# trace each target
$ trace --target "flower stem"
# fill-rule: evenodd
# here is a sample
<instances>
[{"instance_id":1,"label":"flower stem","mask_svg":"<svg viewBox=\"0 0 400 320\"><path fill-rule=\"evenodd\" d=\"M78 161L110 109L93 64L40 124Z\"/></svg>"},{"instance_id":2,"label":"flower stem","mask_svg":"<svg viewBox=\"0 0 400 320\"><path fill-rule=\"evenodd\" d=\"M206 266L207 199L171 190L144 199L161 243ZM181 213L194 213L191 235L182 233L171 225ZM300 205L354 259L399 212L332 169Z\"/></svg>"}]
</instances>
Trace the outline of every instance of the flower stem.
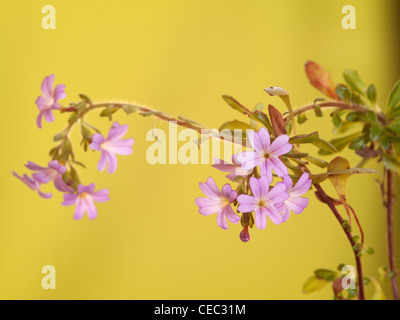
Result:
<instances>
[{"instance_id":1,"label":"flower stem","mask_svg":"<svg viewBox=\"0 0 400 320\"><path fill-rule=\"evenodd\" d=\"M353 250L355 257L357 273L358 281L358 296L359 300L365 300L364 282L363 277L362 265L361 258L359 254L362 250ZM330 198L325 192L319 184L314 184L318 194L318 198L323 202L328 205L331 210L342 227L344 222L343 218L337 210L334 204ZM344 231L353 249L356 244L353 238L352 232L343 228Z\"/></svg>"},{"instance_id":2,"label":"flower stem","mask_svg":"<svg viewBox=\"0 0 400 320\"><path fill-rule=\"evenodd\" d=\"M391 171L387 169L387 176L386 174L387 184L387 199L386 203L387 219L387 237L388 245L389 265L391 282L393 294L395 300L399 300L399 296L397 284L396 279L396 275L397 271L395 265L394 237L393 236L393 208L394 204L393 187L393 175Z\"/></svg>"},{"instance_id":3,"label":"flower stem","mask_svg":"<svg viewBox=\"0 0 400 320\"><path fill-rule=\"evenodd\" d=\"M338 101L330 101L326 102L318 103L319 108L331 108L333 107L339 109L347 110L351 110L365 113L369 111L375 112L380 122L385 123L385 119L383 115L380 113L373 110L360 105L347 103ZM315 108L315 104L311 105L309 105L293 111L294 116L297 116L301 114L314 109Z\"/></svg>"}]
</instances>

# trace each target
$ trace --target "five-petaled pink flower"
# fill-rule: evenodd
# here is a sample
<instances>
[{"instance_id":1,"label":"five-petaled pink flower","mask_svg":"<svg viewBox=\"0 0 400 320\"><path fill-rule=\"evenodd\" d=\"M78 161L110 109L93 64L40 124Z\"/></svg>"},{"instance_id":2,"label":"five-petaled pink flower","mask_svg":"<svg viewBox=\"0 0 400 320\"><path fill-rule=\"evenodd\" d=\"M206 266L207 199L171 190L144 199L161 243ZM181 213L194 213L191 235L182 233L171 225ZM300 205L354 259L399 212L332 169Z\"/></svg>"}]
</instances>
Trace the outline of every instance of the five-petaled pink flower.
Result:
<instances>
[{"instance_id":1,"label":"five-petaled pink flower","mask_svg":"<svg viewBox=\"0 0 400 320\"><path fill-rule=\"evenodd\" d=\"M97 166L99 171L103 171L108 163L108 173L114 173L117 168L117 161L116 154L123 155L128 155L133 153L132 145L134 144L134 139L130 138L121 140L128 130L128 125L124 125L120 126L119 122L114 122L111 127L108 134L107 138L105 138L99 133L94 134L92 137L92 143L88 146L93 150L101 151L100 159Z\"/></svg>"},{"instance_id":2,"label":"five-petaled pink flower","mask_svg":"<svg viewBox=\"0 0 400 320\"><path fill-rule=\"evenodd\" d=\"M280 135L271 144L268 130L263 127L256 134L253 130L248 133L248 140L255 151L245 151L237 155L237 159L242 165L242 169L252 169L258 166L260 166L261 175L267 175L269 181L272 181L272 169L279 177L283 177L288 174L288 169L279 158L279 156L286 154L292 149L292 145L288 143L289 139L289 135Z\"/></svg>"},{"instance_id":3,"label":"five-petaled pink flower","mask_svg":"<svg viewBox=\"0 0 400 320\"><path fill-rule=\"evenodd\" d=\"M207 216L216 212L217 212L217 222L218 226L225 230L228 229L228 225L226 219L233 223L239 223L240 218L234 211L231 206L232 202L234 202L237 196L237 192L233 190L229 184L225 184L220 191L217 186L214 180L210 176L205 183L199 183L200 188L202 191L208 198L200 197L195 200L196 205L199 207L199 213Z\"/></svg>"},{"instance_id":4,"label":"five-petaled pink flower","mask_svg":"<svg viewBox=\"0 0 400 320\"><path fill-rule=\"evenodd\" d=\"M57 101L63 99L66 97L65 91L64 93L65 85L63 84L59 84L53 89L53 85L55 77L53 73L51 76L45 77L42 83L41 88L42 95L37 98L35 103L40 111L36 121L38 127L41 128L42 126L42 117L44 117L47 122L51 122L55 120L52 110L57 110L61 108L61 106Z\"/></svg>"},{"instance_id":5,"label":"five-petaled pink flower","mask_svg":"<svg viewBox=\"0 0 400 320\"><path fill-rule=\"evenodd\" d=\"M307 205L308 207L309 199L300 196L304 194L310 189L312 181L309 177L308 173L303 173L297 182L295 186L293 186L293 180L288 176L283 177L283 183L286 187L286 192L290 194L289 198L284 201L278 209L282 212L283 221L287 221L289 219L291 210L297 214L300 214L304 209Z\"/></svg>"},{"instance_id":6,"label":"five-petaled pink flower","mask_svg":"<svg viewBox=\"0 0 400 320\"><path fill-rule=\"evenodd\" d=\"M265 229L267 222L267 215L273 223L278 224L282 223L283 219L278 208L282 206L282 202L289 198L289 195L286 191L286 187L282 182L278 183L269 191L270 180L264 174L259 180L253 177L250 178L250 185L253 196L247 195L245 194L239 195L237 199L239 203L238 210L245 213L254 211L255 215L255 222L258 229Z\"/></svg>"},{"instance_id":7,"label":"five-petaled pink flower","mask_svg":"<svg viewBox=\"0 0 400 320\"><path fill-rule=\"evenodd\" d=\"M214 164L211 166L223 172L229 172L229 174L225 176L230 180L234 180L237 176L245 177L251 174L253 170L252 169L248 170L244 169L241 168L241 164L235 159L237 155L233 155L232 158L232 163L227 162L219 159L214 159Z\"/></svg>"},{"instance_id":8,"label":"five-petaled pink flower","mask_svg":"<svg viewBox=\"0 0 400 320\"><path fill-rule=\"evenodd\" d=\"M64 193L64 200L61 205L68 206L76 204L76 209L74 215L74 219L77 220L81 219L86 211L90 220L97 218L97 210L94 202L105 202L109 200L108 193L109 193L108 189L102 189L98 191L94 191L95 189L95 184L93 183L87 186L80 184L77 189L77 193Z\"/></svg>"},{"instance_id":9,"label":"five-petaled pink flower","mask_svg":"<svg viewBox=\"0 0 400 320\"><path fill-rule=\"evenodd\" d=\"M26 174L25 174L22 176L21 176L14 172L12 172L14 176L23 182L31 189L37 191L39 195L43 198L48 199L52 197L52 194L50 193L43 193L40 189L40 183L36 180Z\"/></svg>"},{"instance_id":10,"label":"five-petaled pink flower","mask_svg":"<svg viewBox=\"0 0 400 320\"><path fill-rule=\"evenodd\" d=\"M29 161L25 166L30 170L35 171L32 175L35 180L42 184L46 184L52 180L56 189L62 192L73 192L73 189L66 185L62 177L66 170L66 167L59 164L58 160L53 160L48 163L48 167L42 167L34 163Z\"/></svg>"}]
</instances>

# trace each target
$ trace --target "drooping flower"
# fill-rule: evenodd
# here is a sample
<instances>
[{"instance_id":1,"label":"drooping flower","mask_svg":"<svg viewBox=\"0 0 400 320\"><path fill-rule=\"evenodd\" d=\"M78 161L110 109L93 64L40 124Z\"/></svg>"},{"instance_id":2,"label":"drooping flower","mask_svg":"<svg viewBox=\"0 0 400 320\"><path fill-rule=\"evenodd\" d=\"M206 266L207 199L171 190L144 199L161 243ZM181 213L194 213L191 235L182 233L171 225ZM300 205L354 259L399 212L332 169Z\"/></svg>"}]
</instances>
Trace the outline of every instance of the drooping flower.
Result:
<instances>
[{"instance_id":1,"label":"drooping flower","mask_svg":"<svg viewBox=\"0 0 400 320\"><path fill-rule=\"evenodd\" d=\"M248 133L248 139L254 151L245 151L237 155L237 159L242 165L242 169L252 169L258 166L260 166L261 175L267 175L268 180L272 182L272 169L279 177L283 177L288 174L288 169L279 158L279 156L286 154L292 149L292 145L288 143L289 139L289 135L280 135L271 144L268 130L263 127L256 134L253 130Z\"/></svg>"},{"instance_id":2,"label":"drooping flower","mask_svg":"<svg viewBox=\"0 0 400 320\"><path fill-rule=\"evenodd\" d=\"M63 84L59 84L53 89L53 85L55 77L53 73L52 75L45 77L42 83L41 88L42 95L37 98L35 102L39 110L40 111L36 121L38 127L41 128L42 126L42 117L44 117L47 122L51 122L55 120L52 110L57 110L61 108L61 106L57 101L63 99L66 97L65 91L64 93L65 85Z\"/></svg>"},{"instance_id":3,"label":"drooping flower","mask_svg":"<svg viewBox=\"0 0 400 320\"><path fill-rule=\"evenodd\" d=\"M30 177L26 174L25 174L22 176L18 175L16 172L12 172L14 176L20 180L24 183L31 189L37 191L39 195L43 198L48 199L52 197L52 194L50 193L43 193L40 189L40 183L31 177Z\"/></svg>"},{"instance_id":4,"label":"drooping flower","mask_svg":"<svg viewBox=\"0 0 400 320\"><path fill-rule=\"evenodd\" d=\"M61 205L68 206L76 204L76 209L74 215L74 219L77 220L81 219L84 215L85 212L87 212L89 219L94 220L97 216L97 209L94 202L105 202L109 200L108 194L110 190L106 189L102 189L95 192L95 184L93 183L87 186L80 184L77 189L77 193L67 193L63 194L64 200Z\"/></svg>"},{"instance_id":5,"label":"drooping flower","mask_svg":"<svg viewBox=\"0 0 400 320\"><path fill-rule=\"evenodd\" d=\"M226 219L233 223L239 223L240 218L234 211L231 206L232 202L234 202L237 196L237 192L233 190L229 184L225 184L220 191L217 186L214 180L210 176L205 183L199 183L200 188L202 191L208 198L200 197L195 200L196 205L199 207L199 213L206 216L210 215L217 212L217 225L223 229L228 229L228 225Z\"/></svg>"},{"instance_id":6,"label":"drooping flower","mask_svg":"<svg viewBox=\"0 0 400 320\"><path fill-rule=\"evenodd\" d=\"M223 172L229 172L229 174L225 176L230 180L234 180L236 177L240 176L245 177L252 173L252 169L248 170L244 169L241 168L241 164L235 159L237 155L233 155L232 158L232 163L227 162L219 159L214 159L215 163L211 166Z\"/></svg>"},{"instance_id":7,"label":"drooping flower","mask_svg":"<svg viewBox=\"0 0 400 320\"><path fill-rule=\"evenodd\" d=\"M308 207L309 199L300 196L304 195L310 188L312 181L309 177L308 173L303 173L299 180L297 182L295 186L293 186L293 180L288 176L283 177L283 183L286 187L286 192L290 195L289 198L284 201L278 209L282 212L283 221L287 221L289 219L291 210L297 214L300 214L304 209L307 205Z\"/></svg>"},{"instance_id":8,"label":"drooping flower","mask_svg":"<svg viewBox=\"0 0 400 320\"><path fill-rule=\"evenodd\" d=\"M243 194L238 196L237 200L239 203L238 210L245 213L254 211L255 215L255 222L258 229L265 229L267 222L267 215L273 223L278 224L282 223L283 219L278 209L278 207L282 206L282 202L289 198L289 194L286 191L286 186L282 183L278 183L269 191L269 186L271 182L264 174L259 180L253 177L250 178L250 186L253 196Z\"/></svg>"},{"instance_id":9,"label":"drooping flower","mask_svg":"<svg viewBox=\"0 0 400 320\"><path fill-rule=\"evenodd\" d=\"M108 134L107 138L105 138L99 133L95 133L92 137L92 143L88 146L93 150L101 151L100 159L97 166L99 171L103 171L108 164L108 173L114 173L117 168L117 161L116 154L123 155L128 155L133 153L132 145L134 144L134 139L130 138L121 140L122 137L127 133L128 129L128 124L121 126L118 122L114 122L111 127Z\"/></svg>"},{"instance_id":10,"label":"drooping flower","mask_svg":"<svg viewBox=\"0 0 400 320\"><path fill-rule=\"evenodd\" d=\"M73 189L66 185L62 177L66 170L66 167L59 164L58 160L53 160L48 163L48 167L42 167L34 163L29 161L25 166L31 170L36 172L32 174L32 177L40 183L45 184L53 180L54 185L56 189L62 192L73 192Z\"/></svg>"}]
</instances>

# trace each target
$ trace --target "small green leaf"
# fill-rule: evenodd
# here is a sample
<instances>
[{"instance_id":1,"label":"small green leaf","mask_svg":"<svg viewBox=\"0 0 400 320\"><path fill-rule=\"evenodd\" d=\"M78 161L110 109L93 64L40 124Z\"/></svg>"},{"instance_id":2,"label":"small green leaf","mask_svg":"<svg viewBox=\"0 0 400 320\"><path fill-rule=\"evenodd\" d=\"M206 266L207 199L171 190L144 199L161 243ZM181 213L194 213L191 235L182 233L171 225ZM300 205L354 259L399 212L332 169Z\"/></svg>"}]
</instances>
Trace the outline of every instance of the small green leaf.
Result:
<instances>
[{"instance_id":1,"label":"small green leaf","mask_svg":"<svg viewBox=\"0 0 400 320\"><path fill-rule=\"evenodd\" d=\"M374 122L376 123L373 123L370 129L369 138L370 136L371 141L375 141L379 140L381 132L381 128L378 122Z\"/></svg>"},{"instance_id":2,"label":"small green leaf","mask_svg":"<svg viewBox=\"0 0 400 320\"><path fill-rule=\"evenodd\" d=\"M366 146L365 136L360 136L353 140L349 146L350 149L355 149L355 150L363 148Z\"/></svg>"},{"instance_id":3,"label":"small green leaf","mask_svg":"<svg viewBox=\"0 0 400 320\"><path fill-rule=\"evenodd\" d=\"M253 115L253 119L259 122L267 128L270 133L273 132L272 124L271 123L268 116L264 113L260 111L256 110Z\"/></svg>"},{"instance_id":4,"label":"small green leaf","mask_svg":"<svg viewBox=\"0 0 400 320\"><path fill-rule=\"evenodd\" d=\"M398 80L394 86L390 94L386 107L386 114L389 114L392 110L398 106L399 106L400 98L400 80Z\"/></svg>"},{"instance_id":5,"label":"small green leaf","mask_svg":"<svg viewBox=\"0 0 400 320\"><path fill-rule=\"evenodd\" d=\"M314 141L318 140L319 136L318 132L313 132L313 133L301 135L297 135L290 138L289 141L292 144L302 144L316 142Z\"/></svg>"},{"instance_id":6,"label":"small green leaf","mask_svg":"<svg viewBox=\"0 0 400 320\"><path fill-rule=\"evenodd\" d=\"M367 90L367 88L360 78L357 71L351 69L347 69L343 72L343 76L346 82L350 87L361 95L365 96L365 94Z\"/></svg>"},{"instance_id":7,"label":"small green leaf","mask_svg":"<svg viewBox=\"0 0 400 320\"><path fill-rule=\"evenodd\" d=\"M54 142L61 141L65 136L68 131L69 130L65 129L64 130L59 133L58 132L55 136L54 134L53 140Z\"/></svg>"},{"instance_id":8,"label":"small green leaf","mask_svg":"<svg viewBox=\"0 0 400 320\"><path fill-rule=\"evenodd\" d=\"M366 249L365 250L368 254L372 255L375 251L372 247L368 246L364 248Z\"/></svg>"},{"instance_id":9,"label":"small green leaf","mask_svg":"<svg viewBox=\"0 0 400 320\"><path fill-rule=\"evenodd\" d=\"M391 156L385 153L382 153L382 160L384 165L386 169L390 170L390 171L399 173L400 171L400 164L398 160Z\"/></svg>"},{"instance_id":10,"label":"small green leaf","mask_svg":"<svg viewBox=\"0 0 400 320\"><path fill-rule=\"evenodd\" d=\"M303 290L302 290L305 294L317 291L321 289L326 286L329 282L324 279L319 278L315 276L313 276L308 279L303 286Z\"/></svg>"},{"instance_id":11,"label":"small green leaf","mask_svg":"<svg viewBox=\"0 0 400 320\"><path fill-rule=\"evenodd\" d=\"M365 121L365 114L361 112L349 112L346 117L347 120L351 122Z\"/></svg>"},{"instance_id":12,"label":"small green leaf","mask_svg":"<svg viewBox=\"0 0 400 320\"><path fill-rule=\"evenodd\" d=\"M350 102L352 95L351 91L350 90L347 86L342 84L338 84L336 88L336 93L340 100L347 102Z\"/></svg>"},{"instance_id":13,"label":"small green leaf","mask_svg":"<svg viewBox=\"0 0 400 320\"><path fill-rule=\"evenodd\" d=\"M370 110L366 113L366 118L368 121L375 122L377 121L377 114L374 112Z\"/></svg>"},{"instance_id":14,"label":"small green leaf","mask_svg":"<svg viewBox=\"0 0 400 320\"><path fill-rule=\"evenodd\" d=\"M340 275L335 271L330 270L326 269L317 269L319 270L315 270L314 273L317 278L321 278L327 280L325 281L331 282L337 277Z\"/></svg>"},{"instance_id":15,"label":"small green leaf","mask_svg":"<svg viewBox=\"0 0 400 320\"><path fill-rule=\"evenodd\" d=\"M383 149L388 150L390 146L390 141L387 135L381 135L380 139L380 143Z\"/></svg>"},{"instance_id":16,"label":"small green leaf","mask_svg":"<svg viewBox=\"0 0 400 320\"><path fill-rule=\"evenodd\" d=\"M90 104L92 103L90 99L90 98L83 94L79 94L79 97L84 101Z\"/></svg>"},{"instance_id":17,"label":"small green leaf","mask_svg":"<svg viewBox=\"0 0 400 320\"><path fill-rule=\"evenodd\" d=\"M314 145L320 149L325 151L329 153L335 153L339 151L332 145L332 144L325 140L321 138L318 138L317 140L312 143Z\"/></svg>"},{"instance_id":18,"label":"small green leaf","mask_svg":"<svg viewBox=\"0 0 400 320\"><path fill-rule=\"evenodd\" d=\"M374 85L372 84L368 87L367 92L367 97L368 99L371 103L373 106L376 102L376 98L377 94L376 93L376 89Z\"/></svg>"},{"instance_id":19,"label":"small green leaf","mask_svg":"<svg viewBox=\"0 0 400 320\"><path fill-rule=\"evenodd\" d=\"M308 119L305 113L301 113L303 114L299 114L297 117L297 121L300 125L301 124L305 123Z\"/></svg>"},{"instance_id":20,"label":"small green leaf","mask_svg":"<svg viewBox=\"0 0 400 320\"><path fill-rule=\"evenodd\" d=\"M342 125L342 121L339 114L338 110L334 111L336 112L333 112L331 116L332 116L332 122L336 128L338 128Z\"/></svg>"},{"instance_id":21,"label":"small green leaf","mask_svg":"<svg viewBox=\"0 0 400 320\"><path fill-rule=\"evenodd\" d=\"M219 128L219 131L221 131L225 129L233 130L236 129L246 130L246 129L250 130L254 130L254 128L250 125L249 124L235 119L236 120L226 122L222 124Z\"/></svg>"},{"instance_id":22,"label":"small green leaf","mask_svg":"<svg viewBox=\"0 0 400 320\"><path fill-rule=\"evenodd\" d=\"M316 158L311 156L308 156L304 158L306 159L306 160L315 165L321 168L325 168L327 167L329 163L321 159Z\"/></svg>"}]
</instances>

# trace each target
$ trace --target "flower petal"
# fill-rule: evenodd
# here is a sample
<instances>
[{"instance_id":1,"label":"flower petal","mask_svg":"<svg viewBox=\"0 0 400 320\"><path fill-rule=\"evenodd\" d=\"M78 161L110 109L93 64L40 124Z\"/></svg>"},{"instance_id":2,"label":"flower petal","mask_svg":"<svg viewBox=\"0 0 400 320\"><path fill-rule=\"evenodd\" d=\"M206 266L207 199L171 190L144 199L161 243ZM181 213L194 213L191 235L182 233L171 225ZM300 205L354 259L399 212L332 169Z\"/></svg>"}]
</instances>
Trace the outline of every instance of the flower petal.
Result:
<instances>
[{"instance_id":1,"label":"flower petal","mask_svg":"<svg viewBox=\"0 0 400 320\"><path fill-rule=\"evenodd\" d=\"M291 197L285 201L285 203L288 207L291 210L297 214L300 214L304 209L304 208L308 206L309 200L309 199L302 197Z\"/></svg>"},{"instance_id":2,"label":"flower petal","mask_svg":"<svg viewBox=\"0 0 400 320\"><path fill-rule=\"evenodd\" d=\"M280 135L273 141L269 150L269 152L271 155L280 156L287 153L292 149L292 146L289 142L288 144L289 138L289 136L287 135Z\"/></svg>"},{"instance_id":3,"label":"flower petal","mask_svg":"<svg viewBox=\"0 0 400 320\"><path fill-rule=\"evenodd\" d=\"M265 228L267 224L266 212L265 208L256 208L255 213L255 222L258 229L265 229Z\"/></svg>"}]
</instances>

